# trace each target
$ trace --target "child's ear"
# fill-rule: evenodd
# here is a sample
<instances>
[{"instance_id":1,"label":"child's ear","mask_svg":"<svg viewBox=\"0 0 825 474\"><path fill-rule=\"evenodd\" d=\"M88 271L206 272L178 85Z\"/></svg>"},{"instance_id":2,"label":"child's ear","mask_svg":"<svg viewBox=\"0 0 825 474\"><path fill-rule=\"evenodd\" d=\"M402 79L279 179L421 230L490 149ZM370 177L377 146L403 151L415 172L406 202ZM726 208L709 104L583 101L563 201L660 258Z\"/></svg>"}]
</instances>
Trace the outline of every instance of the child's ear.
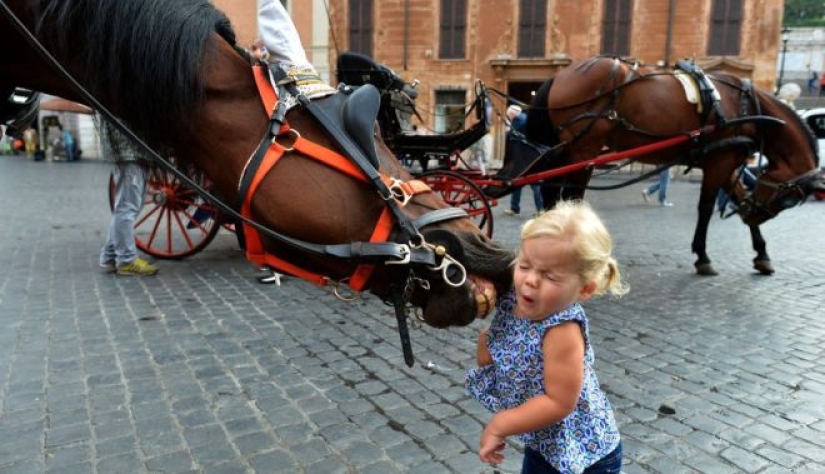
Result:
<instances>
[{"instance_id":1,"label":"child's ear","mask_svg":"<svg viewBox=\"0 0 825 474\"><path fill-rule=\"evenodd\" d=\"M581 292L580 290L579 298L582 302L588 299L593 295L596 290L598 286L597 281L591 280L583 286Z\"/></svg>"}]
</instances>

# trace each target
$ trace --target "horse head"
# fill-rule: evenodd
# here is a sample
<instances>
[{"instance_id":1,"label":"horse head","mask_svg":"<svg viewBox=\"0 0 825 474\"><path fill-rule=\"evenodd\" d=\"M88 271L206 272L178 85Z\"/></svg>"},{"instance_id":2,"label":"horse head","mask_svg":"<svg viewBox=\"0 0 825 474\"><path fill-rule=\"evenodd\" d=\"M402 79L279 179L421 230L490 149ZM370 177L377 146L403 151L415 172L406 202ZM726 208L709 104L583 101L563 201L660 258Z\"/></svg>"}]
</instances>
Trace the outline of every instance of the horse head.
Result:
<instances>
[{"instance_id":1,"label":"horse head","mask_svg":"<svg viewBox=\"0 0 825 474\"><path fill-rule=\"evenodd\" d=\"M796 112L773 96L763 91L755 90L754 94L762 109L762 114L780 119L783 123L766 123L757 125L757 133L763 146L762 152L767 159L767 166L761 169L754 189L741 201L738 211L742 221L754 227L774 217L784 210L794 207L802 203L815 191L825 191L825 184L819 168L818 148L814 134Z\"/></svg>"},{"instance_id":2,"label":"horse head","mask_svg":"<svg viewBox=\"0 0 825 474\"><path fill-rule=\"evenodd\" d=\"M459 217L436 195L420 187L400 165L372 125L367 128L368 146L374 145L375 169L399 191L390 195L376 191L375 185L355 172L349 175L309 156L309 152L293 143L282 143L283 152L271 171L260 177L253 196L238 192L248 163L272 127L271 112L260 95L251 58L238 47L227 18L208 1L121 0L9 0L9 4L46 47L85 88L151 146L201 169L212 181L217 194L230 203L248 203L249 218L272 234L261 233L261 245L270 255L286 263L286 273L321 275L316 282L333 284L338 291L357 273L364 283L357 289L369 290L385 300L400 292L406 301L422 309L421 317L432 326L466 325L489 311L497 293L510 285L513 253L490 241L469 219ZM304 106L298 104L286 114L289 133L279 133L267 143L299 140L344 156L345 150ZM84 97L73 90L44 63L26 64L31 74L18 76L22 86L27 81L37 89L82 101ZM334 249L329 254L318 255L275 238L275 234L313 246ZM370 252L380 252L390 247L404 250L401 259L371 259ZM35 55L17 36L13 37L23 57ZM390 206L398 207L402 219L383 219ZM420 253L433 261L415 263ZM341 93L317 100L326 102ZM371 243L377 233L385 238ZM407 195L405 188L417 188Z\"/></svg>"}]
</instances>

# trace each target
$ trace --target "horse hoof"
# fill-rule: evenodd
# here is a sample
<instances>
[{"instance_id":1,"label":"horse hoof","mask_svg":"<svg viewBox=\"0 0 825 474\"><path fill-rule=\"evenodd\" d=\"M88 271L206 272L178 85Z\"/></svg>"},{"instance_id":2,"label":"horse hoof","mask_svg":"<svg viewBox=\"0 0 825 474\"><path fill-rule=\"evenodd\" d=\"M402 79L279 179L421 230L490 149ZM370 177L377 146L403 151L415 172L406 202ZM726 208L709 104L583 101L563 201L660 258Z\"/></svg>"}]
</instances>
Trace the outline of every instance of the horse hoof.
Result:
<instances>
[{"instance_id":1,"label":"horse hoof","mask_svg":"<svg viewBox=\"0 0 825 474\"><path fill-rule=\"evenodd\" d=\"M712 264L708 263L696 263L695 266L698 275L707 276L713 276L718 275L718 272L713 268Z\"/></svg>"},{"instance_id":2,"label":"horse hoof","mask_svg":"<svg viewBox=\"0 0 825 474\"><path fill-rule=\"evenodd\" d=\"M769 260L754 260L754 267L760 274L765 275L772 275L776 271Z\"/></svg>"}]
</instances>

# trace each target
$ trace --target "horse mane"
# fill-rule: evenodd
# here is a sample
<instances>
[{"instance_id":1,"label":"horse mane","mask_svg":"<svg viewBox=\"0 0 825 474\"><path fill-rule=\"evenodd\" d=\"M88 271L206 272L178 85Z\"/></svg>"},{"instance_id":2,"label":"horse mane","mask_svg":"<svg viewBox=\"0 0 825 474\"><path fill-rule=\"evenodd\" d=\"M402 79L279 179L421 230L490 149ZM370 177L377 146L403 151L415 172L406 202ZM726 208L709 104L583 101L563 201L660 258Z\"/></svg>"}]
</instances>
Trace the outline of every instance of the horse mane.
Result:
<instances>
[{"instance_id":1,"label":"horse mane","mask_svg":"<svg viewBox=\"0 0 825 474\"><path fill-rule=\"evenodd\" d=\"M543 83L536 92L530 103L526 125L525 136L531 141L552 147L560 144L560 139L551 120L548 107L548 95L553 83L554 78L550 78Z\"/></svg>"},{"instance_id":2,"label":"horse mane","mask_svg":"<svg viewBox=\"0 0 825 474\"><path fill-rule=\"evenodd\" d=\"M77 79L100 101L107 104L119 104L120 117L149 143L160 144L176 130L188 130L191 115L199 105L204 93L204 85L200 79L203 61L208 60L212 33L217 33L235 48L236 39L227 16L206 0L39 0L39 14L35 31L46 47L65 66L70 66Z\"/></svg>"},{"instance_id":3,"label":"horse mane","mask_svg":"<svg viewBox=\"0 0 825 474\"><path fill-rule=\"evenodd\" d=\"M761 90L757 90L760 102L769 104L769 106L774 107L784 112L781 116L782 119L796 123L802 130L815 157L815 164L819 167L818 143L815 135L813 131L794 109L771 94Z\"/></svg>"}]
</instances>

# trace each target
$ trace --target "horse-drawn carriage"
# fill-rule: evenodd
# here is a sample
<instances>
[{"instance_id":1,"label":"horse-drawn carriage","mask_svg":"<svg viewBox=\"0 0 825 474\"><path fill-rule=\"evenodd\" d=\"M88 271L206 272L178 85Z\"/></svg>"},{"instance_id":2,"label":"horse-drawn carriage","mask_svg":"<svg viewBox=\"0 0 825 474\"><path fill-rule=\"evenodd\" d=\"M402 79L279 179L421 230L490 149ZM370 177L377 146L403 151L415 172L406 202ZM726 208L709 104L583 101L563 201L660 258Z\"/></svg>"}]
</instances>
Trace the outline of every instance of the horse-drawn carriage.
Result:
<instances>
[{"instance_id":1,"label":"horse-drawn carriage","mask_svg":"<svg viewBox=\"0 0 825 474\"><path fill-rule=\"evenodd\" d=\"M542 181L546 202L583 195L593 170L608 163L637 161L656 165L655 169L611 188L639 181L675 164L704 169L700 214L692 250L698 254L697 272L715 274L704 250L704 241L713 199L720 188L741 200L740 215L751 228L756 255L755 266L762 274L773 272L757 225L786 208L802 202L808 193L818 194L817 154L808 128L793 111L771 96L732 76L707 76L690 63L681 63L676 70L647 70L612 58L596 57L562 71L541 89L531 108L530 138L515 136L507 140L504 167L491 175L462 164L461 153L485 135L490 122L487 116L488 90L479 82L468 115L475 113L475 122L465 130L446 134L431 135L415 134L411 125L417 91L414 84L407 84L391 70L357 53L342 53L337 64L339 82L356 88L370 83L380 91L380 106L377 117L383 140L402 162L435 161L438 166L417 175L448 203L465 210L489 237L493 232L493 208L499 198L524 185ZM207 244L220 229L220 216L208 202L168 182L168 177L156 173L149 190L150 215L167 216L162 228L172 228L185 238L177 238L183 251L178 254L167 241L161 250L142 243L141 248L153 255L170 259L193 254ZM763 153L769 161L759 189L746 196L734 175L752 152ZM656 108L645 94L658 95L686 109L673 119L645 122L640 107ZM178 199L170 196L170 189L179 189L189 197ZM152 237L158 239L157 220L149 219ZM168 208L162 213L150 209L161 201ZM550 95L552 86L566 89L563 95ZM183 213L173 220L170 212Z\"/></svg>"}]
</instances>

